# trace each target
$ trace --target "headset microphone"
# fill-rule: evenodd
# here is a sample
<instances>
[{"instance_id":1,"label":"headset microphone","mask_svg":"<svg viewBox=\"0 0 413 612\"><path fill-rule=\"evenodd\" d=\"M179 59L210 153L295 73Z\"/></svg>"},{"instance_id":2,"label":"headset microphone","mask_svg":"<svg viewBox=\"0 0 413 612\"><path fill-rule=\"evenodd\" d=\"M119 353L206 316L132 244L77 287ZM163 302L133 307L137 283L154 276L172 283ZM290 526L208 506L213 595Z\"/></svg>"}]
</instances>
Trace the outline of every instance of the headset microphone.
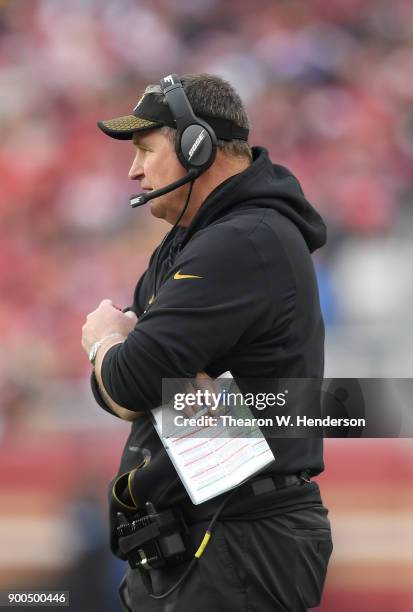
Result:
<instances>
[{"instance_id":1,"label":"headset microphone","mask_svg":"<svg viewBox=\"0 0 413 612\"><path fill-rule=\"evenodd\" d=\"M185 176L170 184L160 189L156 190L146 193L137 194L130 196L130 205L134 208L146 204L148 201L166 194L184 185L189 182L194 180L198 177L201 172L199 169L191 168Z\"/></svg>"}]
</instances>

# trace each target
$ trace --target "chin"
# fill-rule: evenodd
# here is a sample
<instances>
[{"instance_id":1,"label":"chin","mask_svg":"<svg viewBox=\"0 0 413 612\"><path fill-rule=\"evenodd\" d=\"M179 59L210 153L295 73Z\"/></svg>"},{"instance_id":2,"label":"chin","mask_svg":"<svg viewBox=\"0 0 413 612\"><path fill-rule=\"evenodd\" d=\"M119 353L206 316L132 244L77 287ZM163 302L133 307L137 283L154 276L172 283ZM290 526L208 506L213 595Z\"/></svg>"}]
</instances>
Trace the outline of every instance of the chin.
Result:
<instances>
[{"instance_id":1,"label":"chin","mask_svg":"<svg viewBox=\"0 0 413 612\"><path fill-rule=\"evenodd\" d=\"M173 212L173 203L167 199L164 199L164 195L163 197L157 198L150 202L151 214L155 217L163 220L173 225L174 223Z\"/></svg>"},{"instance_id":2,"label":"chin","mask_svg":"<svg viewBox=\"0 0 413 612\"><path fill-rule=\"evenodd\" d=\"M150 205L151 213L154 217L163 219L165 216L163 207L161 203L156 201L157 200L150 201Z\"/></svg>"}]
</instances>

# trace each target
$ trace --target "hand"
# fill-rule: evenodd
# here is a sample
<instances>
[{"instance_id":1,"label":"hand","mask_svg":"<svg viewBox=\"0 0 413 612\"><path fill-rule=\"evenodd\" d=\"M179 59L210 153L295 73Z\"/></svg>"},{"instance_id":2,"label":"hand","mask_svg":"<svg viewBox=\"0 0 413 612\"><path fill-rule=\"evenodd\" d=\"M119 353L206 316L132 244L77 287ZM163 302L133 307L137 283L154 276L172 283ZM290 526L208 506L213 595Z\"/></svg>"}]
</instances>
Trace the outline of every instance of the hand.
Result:
<instances>
[{"instance_id":1,"label":"hand","mask_svg":"<svg viewBox=\"0 0 413 612\"><path fill-rule=\"evenodd\" d=\"M129 333L135 326L138 320L135 314L131 311L124 313L113 306L112 301L108 299L102 300L97 309L87 315L86 322L82 328L82 347L88 355L94 343L113 333L120 333L119 339L126 338Z\"/></svg>"},{"instance_id":2,"label":"hand","mask_svg":"<svg viewBox=\"0 0 413 612\"><path fill-rule=\"evenodd\" d=\"M186 384L186 393L195 393L199 390L204 393L208 390L211 393L215 394L219 393L219 385L210 377L204 372L199 372L196 376L194 381ZM198 406L194 406L186 405L183 411L186 417L193 417L202 409ZM215 414L214 410L210 406L208 409L208 414L214 416Z\"/></svg>"}]
</instances>

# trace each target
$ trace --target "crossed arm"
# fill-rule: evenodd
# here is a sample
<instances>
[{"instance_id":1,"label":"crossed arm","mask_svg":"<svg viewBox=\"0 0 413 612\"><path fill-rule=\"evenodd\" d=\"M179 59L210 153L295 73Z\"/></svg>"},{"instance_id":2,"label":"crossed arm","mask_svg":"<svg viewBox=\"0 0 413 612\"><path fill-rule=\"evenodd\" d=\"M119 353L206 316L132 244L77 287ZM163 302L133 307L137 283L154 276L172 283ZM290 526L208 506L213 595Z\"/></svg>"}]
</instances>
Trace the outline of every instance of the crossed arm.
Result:
<instances>
[{"instance_id":1,"label":"crossed arm","mask_svg":"<svg viewBox=\"0 0 413 612\"><path fill-rule=\"evenodd\" d=\"M101 369L103 360L106 353L111 347L124 341L125 338L121 339L112 338L105 342L99 350L95 362L95 375L99 388L101 394L105 402L112 411L123 420L132 421L143 415L145 412L136 411L132 411L117 404L109 395L105 389L101 375Z\"/></svg>"},{"instance_id":2,"label":"crossed arm","mask_svg":"<svg viewBox=\"0 0 413 612\"><path fill-rule=\"evenodd\" d=\"M88 355L94 343L101 340L107 336L110 336L100 346L97 353L94 368L95 377L102 397L107 406L118 416L122 419L128 421L133 421L146 413L140 411L130 410L116 403L110 396L105 388L102 378L102 363L107 352L111 347L124 342L128 334L135 326L138 320L135 314L130 311L125 313L114 307L110 299L105 299L100 304L97 309L88 315L86 322L82 329L82 344L83 348ZM210 379L204 371L197 375L197 378L204 386ZM183 411L187 416L191 416L197 411L189 406Z\"/></svg>"},{"instance_id":3,"label":"crossed arm","mask_svg":"<svg viewBox=\"0 0 413 612\"><path fill-rule=\"evenodd\" d=\"M96 357L94 371L101 395L109 408L118 416L123 420L132 421L143 415L143 412L129 410L114 402L107 392L104 386L101 374L102 363L106 353L111 347L117 344L123 343L129 333L135 326L138 320L135 314L131 311L124 313L114 307L110 299L105 299L100 304L97 309L89 314L85 323L82 329L82 346L88 356L94 343L110 335L102 344L99 349Z\"/></svg>"}]
</instances>

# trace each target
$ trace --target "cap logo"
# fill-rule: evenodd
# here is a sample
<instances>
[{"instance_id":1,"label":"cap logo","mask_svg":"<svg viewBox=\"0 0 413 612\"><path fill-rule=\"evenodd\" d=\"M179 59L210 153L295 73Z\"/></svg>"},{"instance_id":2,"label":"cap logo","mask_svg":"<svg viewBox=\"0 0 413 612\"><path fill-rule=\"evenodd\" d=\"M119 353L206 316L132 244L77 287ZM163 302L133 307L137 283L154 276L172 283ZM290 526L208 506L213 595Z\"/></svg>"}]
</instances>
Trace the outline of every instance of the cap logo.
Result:
<instances>
[{"instance_id":1,"label":"cap logo","mask_svg":"<svg viewBox=\"0 0 413 612\"><path fill-rule=\"evenodd\" d=\"M167 75L169 76L164 77L163 81L165 82L169 82L172 86L173 84L174 86L175 82L172 75Z\"/></svg>"},{"instance_id":2,"label":"cap logo","mask_svg":"<svg viewBox=\"0 0 413 612\"><path fill-rule=\"evenodd\" d=\"M134 111L138 108L142 101L143 101L145 94L143 94L137 103L133 110Z\"/></svg>"}]
</instances>

